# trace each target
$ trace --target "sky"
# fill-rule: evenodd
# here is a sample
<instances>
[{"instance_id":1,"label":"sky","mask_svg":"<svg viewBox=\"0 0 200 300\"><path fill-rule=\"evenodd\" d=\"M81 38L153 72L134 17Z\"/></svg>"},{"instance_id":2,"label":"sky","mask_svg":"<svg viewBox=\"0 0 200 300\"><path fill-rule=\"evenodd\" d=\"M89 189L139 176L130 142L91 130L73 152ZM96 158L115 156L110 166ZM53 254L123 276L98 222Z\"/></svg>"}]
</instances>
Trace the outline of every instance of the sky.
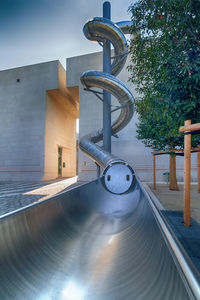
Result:
<instances>
[{"instance_id":1,"label":"sky","mask_svg":"<svg viewBox=\"0 0 200 300\"><path fill-rule=\"evenodd\" d=\"M102 6L105 0L0 0L0 70L2 70L59 59L65 68L66 62L66 58L77 56L102 50L98 43L94 43L86 39L82 30L84 25L90 18L102 16ZM131 15L127 12L128 8L135 0L110 0L111 6L111 21L116 22L131 19Z\"/></svg>"}]
</instances>

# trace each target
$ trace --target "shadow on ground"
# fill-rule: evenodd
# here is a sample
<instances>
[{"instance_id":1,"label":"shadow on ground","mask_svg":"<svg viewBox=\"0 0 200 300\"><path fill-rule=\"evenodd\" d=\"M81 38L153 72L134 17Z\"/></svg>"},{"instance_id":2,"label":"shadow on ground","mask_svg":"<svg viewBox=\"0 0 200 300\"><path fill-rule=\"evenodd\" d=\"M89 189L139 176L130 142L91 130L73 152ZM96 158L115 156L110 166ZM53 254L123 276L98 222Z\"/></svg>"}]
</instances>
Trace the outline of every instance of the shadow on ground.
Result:
<instances>
[{"instance_id":1,"label":"shadow on ground","mask_svg":"<svg viewBox=\"0 0 200 300\"><path fill-rule=\"evenodd\" d=\"M176 236L190 257L194 264L197 268L200 273L200 224L198 224L195 220L191 219L191 225L190 227L186 227L183 222L183 212L179 211L161 211L164 216L169 225L170 225Z\"/></svg>"}]
</instances>

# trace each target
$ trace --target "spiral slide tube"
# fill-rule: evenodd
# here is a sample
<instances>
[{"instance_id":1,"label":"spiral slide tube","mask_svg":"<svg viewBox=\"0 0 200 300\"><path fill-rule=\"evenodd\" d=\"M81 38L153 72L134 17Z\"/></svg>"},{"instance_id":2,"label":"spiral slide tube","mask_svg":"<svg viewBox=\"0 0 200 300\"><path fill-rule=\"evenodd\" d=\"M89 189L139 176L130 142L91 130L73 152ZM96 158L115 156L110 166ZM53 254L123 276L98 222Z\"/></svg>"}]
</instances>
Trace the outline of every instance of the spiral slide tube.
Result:
<instances>
[{"instance_id":1,"label":"spiral slide tube","mask_svg":"<svg viewBox=\"0 0 200 300\"><path fill-rule=\"evenodd\" d=\"M85 24L83 30L86 37L87 38L92 41L96 41L100 43L107 39L114 47L114 59L111 65L111 75L103 72L92 70L87 71L82 74L81 79L82 84L87 88L96 87L105 90L114 96L119 102L121 106L121 111L119 116L112 125L112 134L114 135L125 127L130 121L134 112L134 99L131 93L123 83L123 82L116 78L115 76L119 74L125 64L128 51L126 40L124 34L128 33L128 28L131 22L120 22L115 24L106 18L94 18ZM134 183L135 179L134 172L127 162L115 157L114 155L104 150L96 144L103 139L103 129L87 135L82 138L79 145L81 150L101 167L103 168L102 178L105 186L109 191L115 194L122 194L128 191Z\"/></svg>"}]
</instances>

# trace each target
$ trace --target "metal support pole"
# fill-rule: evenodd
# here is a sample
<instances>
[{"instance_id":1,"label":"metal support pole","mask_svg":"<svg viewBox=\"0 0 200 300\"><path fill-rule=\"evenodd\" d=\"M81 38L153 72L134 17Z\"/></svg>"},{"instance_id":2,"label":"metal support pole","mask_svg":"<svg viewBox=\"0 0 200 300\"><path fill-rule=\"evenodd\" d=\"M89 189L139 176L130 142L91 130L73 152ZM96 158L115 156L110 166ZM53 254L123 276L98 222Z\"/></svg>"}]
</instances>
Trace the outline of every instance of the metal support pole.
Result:
<instances>
[{"instance_id":1,"label":"metal support pole","mask_svg":"<svg viewBox=\"0 0 200 300\"><path fill-rule=\"evenodd\" d=\"M107 91L103 90L103 147L106 151L111 152L111 95ZM111 51L110 42L108 41L104 41L103 44L103 72L108 73L110 74L111 70ZM103 17L110 20L111 16L110 2L107 1L103 3Z\"/></svg>"},{"instance_id":2,"label":"metal support pole","mask_svg":"<svg viewBox=\"0 0 200 300\"><path fill-rule=\"evenodd\" d=\"M103 90L103 147L106 151L111 152L111 95L105 90ZM111 70L111 51L110 42L108 41L104 41L103 44L103 72L108 73L110 74ZM110 20L111 16L110 2L107 1L103 3L103 17ZM100 175L100 168L101 167L97 166L97 177L101 176Z\"/></svg>"},{"instance_id":3,"label":"metal support pole","mask_svg":"<svg viewBox=\"0 0 200 300\"><path fill-rule=\"evenodd\" d=\"M100 177L101 171L101 169L99 165L97 164L96 163L97 169L97 178Z\"/></svg>"}]
</instances>

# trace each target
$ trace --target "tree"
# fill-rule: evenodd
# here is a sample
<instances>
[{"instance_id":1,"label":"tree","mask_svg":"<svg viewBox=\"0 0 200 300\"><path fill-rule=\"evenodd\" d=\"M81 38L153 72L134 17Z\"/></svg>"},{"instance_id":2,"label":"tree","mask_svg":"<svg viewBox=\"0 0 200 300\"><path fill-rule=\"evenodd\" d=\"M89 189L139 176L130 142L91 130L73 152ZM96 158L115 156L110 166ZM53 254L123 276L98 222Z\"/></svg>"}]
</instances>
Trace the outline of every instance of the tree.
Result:
<instances>
[{"instance_id":1,"label":"tree","mask_svg":"<svg viewBox=\"0 0 200 300\"><path fill-rule=\"evenodd\" d=\"M131 31L134 37L130 47L131 57L132 64L128 68L131 73L130 80L137 86L137 90L141 95L140 100L136 101L136 110L139 115L139 122L137 125L138 138L142 140L146 146L150 147L156 150L169 150L183 147L183 136L179 132L179 127L183 125L186 119L191 119L192 123L200 122L200 16L199 12L200 8L200 0L139 0L128 9L132 14L133 25ZM192 147L196 147L200 142L199 136L193 136L192 141ZM171 155L171 165L175 166L174 162L175 156ZM176 172L173 167L172 173ZM170 178L176 178L174 175Z\"/></svg>"}]
</instances>

